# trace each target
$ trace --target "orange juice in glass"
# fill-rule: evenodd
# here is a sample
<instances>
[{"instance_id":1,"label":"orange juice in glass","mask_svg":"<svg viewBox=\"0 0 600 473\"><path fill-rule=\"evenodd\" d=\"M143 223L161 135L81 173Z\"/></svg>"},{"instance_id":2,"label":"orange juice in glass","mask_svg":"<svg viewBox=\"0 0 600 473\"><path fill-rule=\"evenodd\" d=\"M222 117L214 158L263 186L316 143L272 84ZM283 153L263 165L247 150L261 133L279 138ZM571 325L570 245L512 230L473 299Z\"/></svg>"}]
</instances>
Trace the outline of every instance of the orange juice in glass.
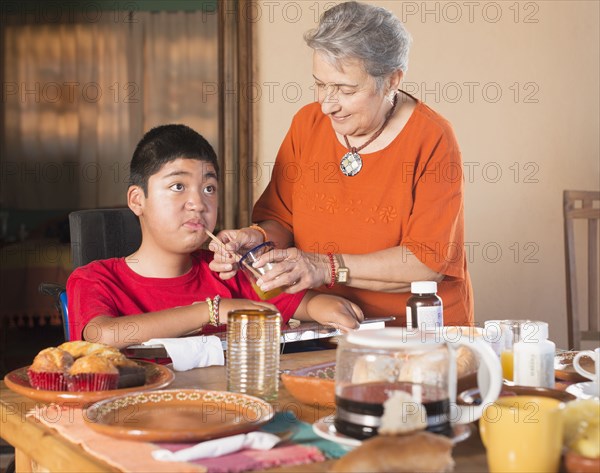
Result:
<instances>
[{"instance_id":1,"label":"orange juice in glass","mask_svg":"<svg viewBox=\"0 0 600 473\"><path fill-rule=\"evenodd\" d=\"M513 381L513 375L514 361L513 350L503 350L501 353L500 358L502 369L504 379L509 381Z\"/></svg>"},{"instance_id":2,"label":"orange juice in glass","mask_svg":"<svg viewBox=\"0 0 600 473\"><path fill-rule=\"evenodd\" d=\"M282 288L275 288L270 290L266 292L262 291L256 283L256 278L253 276L250 277L255 279L252 279L250 281L253 288L259 297L263 300L267 300L273 298L282 293Z\"/></svg>"},{"instance_id":3,"label":"orange juice in glass","mask_svg":"<svg viewBox=\"0 0 600 473\"><path fill-rule=\"evenodd\" d=\"M523 341L527 342L527 337L523 338L525 331L533 325L545 324L543 322L528 319L524 320L500 320L500 328L502 339L501 343L502 347L500 355L504 379L511 384L514 382L514 368L515 364L513 347L516 342Z\"/></svg>"},{"instance_id":4,"label":"orange juice in glass","mask_svg":"<svg viewBox=\"0 0 600 473\"><path fill-rule=\"evenodd\" d=\"M277 296L284 290L280 287L272 289L266 292L262 291L256 283L257 279L265 274L273 268L272 263L268 262L263 266L259 268L255 268L251 265L257 261L264 254L274 249L275 247L273 242L268 241L261 244L250 250L240 259L239 264L240 267L250 282L258 296L263 300L267 300Z\"/></svg>"}]
</instances>

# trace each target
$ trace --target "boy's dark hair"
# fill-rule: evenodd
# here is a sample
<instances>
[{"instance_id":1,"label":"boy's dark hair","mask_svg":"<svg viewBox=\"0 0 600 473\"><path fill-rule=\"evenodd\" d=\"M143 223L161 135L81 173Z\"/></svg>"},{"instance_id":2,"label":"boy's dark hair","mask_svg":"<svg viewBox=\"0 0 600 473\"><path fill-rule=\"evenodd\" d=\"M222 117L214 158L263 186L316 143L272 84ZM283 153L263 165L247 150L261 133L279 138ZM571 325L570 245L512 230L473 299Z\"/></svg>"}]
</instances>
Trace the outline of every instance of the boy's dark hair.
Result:
<instances>
[{"instance_id":1,"label":"boy's dark hair","mask_svg":"<svg viewBox=\"0 0 600 473\"><path fill-rule=\"evenodd\" d=\"M215 151L205 138L189 127L179 124L169 124L153 128L145 134L136 147L130 165L129 185L135 185L141 187L147 196L149 178L160 170L164 164L180 158L204 161L213 165L218 177L219 167Z\"/></svg>"}]
</instances>

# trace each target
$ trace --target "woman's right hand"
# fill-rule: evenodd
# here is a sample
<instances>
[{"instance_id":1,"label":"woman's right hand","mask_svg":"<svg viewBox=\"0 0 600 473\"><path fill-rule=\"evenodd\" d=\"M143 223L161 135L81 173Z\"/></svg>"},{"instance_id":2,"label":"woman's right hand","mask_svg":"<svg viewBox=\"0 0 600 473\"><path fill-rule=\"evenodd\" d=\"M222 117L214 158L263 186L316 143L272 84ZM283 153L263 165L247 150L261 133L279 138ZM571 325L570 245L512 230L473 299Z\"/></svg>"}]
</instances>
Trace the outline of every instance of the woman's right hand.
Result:
<instances>
[{"instance_id":1,"label":"woman's right hand","mask_svg":"<svg viewBox=\"0 0 600 473\"><path fill-rule=\"evenodd\" d=\"M220 246L216 241L211 241L208 248L214 253L214 257L208 266L212 271L217 272L222 280L226 280L234 277L237 272L237 262L241 256L254 247L263 243L264 238L260 231L250 228L244 228L237 230L224 230L218 233L217 238L225 244Z\"/></svg>"}]
</instances>

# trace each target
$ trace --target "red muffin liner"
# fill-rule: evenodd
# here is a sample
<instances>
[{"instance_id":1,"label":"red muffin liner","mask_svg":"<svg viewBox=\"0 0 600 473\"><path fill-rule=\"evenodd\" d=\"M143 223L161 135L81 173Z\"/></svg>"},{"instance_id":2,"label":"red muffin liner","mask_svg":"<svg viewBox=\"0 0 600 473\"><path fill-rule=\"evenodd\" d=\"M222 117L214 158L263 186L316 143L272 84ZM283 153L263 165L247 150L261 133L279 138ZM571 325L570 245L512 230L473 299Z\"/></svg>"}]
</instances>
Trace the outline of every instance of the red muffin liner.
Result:
<instances>
[{"instance_id":1,"label":"red muffin liner","mask_svg":"<svg viewBox=\"0 0 600 473\"><path fill-rule=\"evenodd\" d=\"M68 391L76 392L89 391L100 391L117 389L119 380L119 374L97 373L84 373L82 374L73 375L67 377L67 381Z\"/></svg>"},{"instance_id":2,"label":"red muffin liner","mask_svg":"<svg viewBox=\"0 0 600 473\"><path fill-rule=\"evenodd\" d=\"M67 391L67 379L63 372L36 372L29 369L27 370L29 381L31 386L39 390L60 391Z\"/></svg>"}]
</instances>

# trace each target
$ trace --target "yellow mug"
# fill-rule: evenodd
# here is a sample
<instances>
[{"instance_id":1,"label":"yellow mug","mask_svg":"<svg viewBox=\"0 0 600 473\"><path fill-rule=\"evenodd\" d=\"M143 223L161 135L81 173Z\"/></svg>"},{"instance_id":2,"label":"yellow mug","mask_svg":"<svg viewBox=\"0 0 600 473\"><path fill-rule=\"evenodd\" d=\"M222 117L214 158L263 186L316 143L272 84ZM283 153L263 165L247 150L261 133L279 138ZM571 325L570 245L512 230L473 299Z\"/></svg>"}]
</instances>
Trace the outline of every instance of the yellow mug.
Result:
<instances>
[{"instance_id":1,"label":"yellow mug","mask_svg":"<svg viewBox=\"0 0 600 473\"><path fill-rule=\"evenodd\" d=\"M560 401L552 398L536 396L501 397L486 407L479 423L481 437L486 449L488 468L491 473L526 472L558 472L560 464L563 433L562 410L565 406Z\"/></svg>"}]
</instances>

